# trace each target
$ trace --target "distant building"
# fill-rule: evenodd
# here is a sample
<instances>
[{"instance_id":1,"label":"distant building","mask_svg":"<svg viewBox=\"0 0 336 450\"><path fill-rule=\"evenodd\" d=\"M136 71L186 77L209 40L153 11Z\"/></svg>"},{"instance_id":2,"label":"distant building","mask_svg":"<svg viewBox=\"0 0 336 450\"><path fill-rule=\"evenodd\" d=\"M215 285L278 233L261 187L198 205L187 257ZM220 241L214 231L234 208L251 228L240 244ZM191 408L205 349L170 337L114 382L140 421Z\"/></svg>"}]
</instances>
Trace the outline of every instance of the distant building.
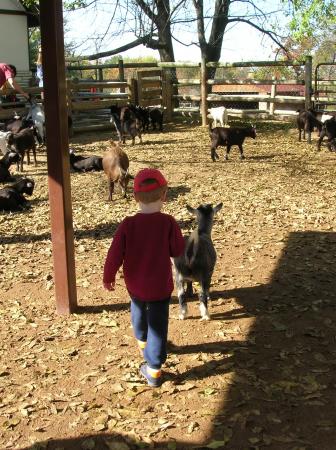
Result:
<instances>
[{"instance_id":1,"label":"distant building","mask_svg":"<svg viewBox=\"0 0 336 450\"><path fill-rule=\"evenodd\" d=\"M18 72L18 82L24 81L23 85L27 82L31 75L30 68L28 39L29 33L29 28L39 26L39 20L38 11L35 7L27 8L18 0L0 0L0 61L15 65Z\"/></svg>"}]
</instances>

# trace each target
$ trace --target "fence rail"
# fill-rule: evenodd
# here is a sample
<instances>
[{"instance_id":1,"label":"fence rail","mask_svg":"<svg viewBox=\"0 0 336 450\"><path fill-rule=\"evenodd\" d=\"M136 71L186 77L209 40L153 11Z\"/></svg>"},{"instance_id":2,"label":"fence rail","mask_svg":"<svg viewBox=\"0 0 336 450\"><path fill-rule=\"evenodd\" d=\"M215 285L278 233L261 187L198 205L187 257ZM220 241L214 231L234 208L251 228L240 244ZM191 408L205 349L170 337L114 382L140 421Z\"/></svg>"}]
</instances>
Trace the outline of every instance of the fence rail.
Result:
<instances>
[{"instance_id":1,"label":"fence rail","mask_svg":"<svg viewBox=\"0 0 336 450\"><path fill-rule=\"evenodd\" d=\"M280 115L292 115L300 107L308 107L318 100L325 110L333 108L336 103L335 74L328 79L319 72L315 73L315 91L312 84L312 59L308 56L305 61L263 61L224 63L220 62L182 63L161 62L155 63L125 63L121 60L116 64L80 65L71 64L67 68L67 74L73 76L89 71L95 79L69 78L67 82L68 113L73 114L75 129L82 130L90 123L90 130L94 126L98 128L110 126L108 108L114 104L123 105L129 102L147 106L158 106L165 110L166 120L170 120L175 115L186 114L197 115L201 118L203 126L207 124L209 107L219 105L223 105L229 108L229 116L246 117L253 115L273 117ZM239 70L250 68L273 68L286 67L302 75L296 79L253 79L254 72L249 72L247 77L233 76ZM25 105L19 95L20 102L8 103L0 110L0 119L11 117L14 112L25 113ZM25 90L36 96L41 93L41 88L32 87Z\"/></svg>"}]
</instances>

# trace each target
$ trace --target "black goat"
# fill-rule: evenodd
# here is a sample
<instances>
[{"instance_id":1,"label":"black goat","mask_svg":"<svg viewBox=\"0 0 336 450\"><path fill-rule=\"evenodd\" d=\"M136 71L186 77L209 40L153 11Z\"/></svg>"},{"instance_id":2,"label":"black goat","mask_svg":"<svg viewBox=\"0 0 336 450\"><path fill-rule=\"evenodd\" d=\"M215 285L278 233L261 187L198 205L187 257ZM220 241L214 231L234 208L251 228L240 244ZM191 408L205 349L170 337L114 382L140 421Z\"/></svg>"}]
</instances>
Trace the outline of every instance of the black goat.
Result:
<instances>
[{"instance_id":1,"label":"black goat","mask_svg":"<svg viewBox=\"0 0 336 450\"><path fill-rule=\"evenodd\" d=\"M97 156L93 156L85 157L80 155L76 155L74 151L75 150L70 149L70 165L73 170L77 172L100 171L104 170L103 169L102 161L102 157Z\"/></svg>"},{"instance_id":2,"label":"black goat","mask_svg":"<svg viewBox=\"0 0 336 450\"><path fill-rule=\"evenodd\" d=\"M156 130L156 125L158 125L160 131L163 131L163 112L159 110L161 109L155 108L149 110L149 116L152 126L153 130Z\"/></svg>"},{"instance_id":3,"label":"black goat","mask_svg":"<svg viewBox=\"0 0 336 450\"><path fill-rule=\"evenodd\" d=\"M9 211L14 211L21 210L28 207L27 199L22 195L24 194L31 196L34 190L35 183L32 179L24 178L10 186L4 188L0 190L0 210Z\"/></svg>"},{"instance_id":4,"label":"black goat","mask_svg":"<svg viewBox=\"0 0 336 450\"><path fill-rule=\"evenodd\" d=\"M317 112L312 109L307 110L297 110L298 114L297 119L297 125L299 133L299 141L301 141L301 135L303 130L303 139L305 139L307 134L307 142L311 144L311 131L312 133L315 127L321 133L323 123L317 119Z\"/></svg>"},{"instance_id":5,"label":"black goat","mask_svg":"<svg viewBox=\"0 0 336 450\"><path fill-rule=\"evenodd\" d=\"M36 146L33 129L24 129L19 132L15 134L12 133L8 135L7 140L7 144L10 149L16 151L21 156L20 167L20 171L23 172L23 164L24 154L27 153L27 160L28 166L30 163L30 157L29 153L31 149L33 153L34 162L35 166L37 165L36 154ZM17 168L19 171L19 164L17 161Z\"/></svg>"},{"instance_id":6,"label":"black goat","mask_svg":"<svg viewBox=\"0 0 336 450\"><path fill-rule=\"evenodd\" d=\"M222 207L222 202L213 208L211 204L201 205L196 209L187 206L188 211L196 216L197 223L197 227L185 240L186 244L184 254L174 259L176 285L180 308L179 319L184 319L187 315L187 305L186 301L187 297L192 295L192 282L195 281L199 282L201 290L199 295L201 318L208 320L210 317L208 313L207 304L212 276L216 261L216 252L211 237L214 214L218 212ZM185 282L188 289L184 290Z\"/></svg>"},{"instance_id":7,"label":"black goat","mask_svg":"<svg viewBox=\"0 0 336 450\"><path fill-rule=\"evenodd\" d=\"M8 181L12 178L9 171L9 167L14 163L18 163L20 160L20 156L17 152L13 151L8 151L3 157L0 161L0 182Z\"/></svg>"},{"instance_id":8,"label":"black goat","mask_svg":"<svg viewBox=\"0 0 336 450\"><path fill-rule=\"evenodd\" d=\"M141 129L144 131L148 131L149 127L150 119L149 121L150 117L149 109L138 105L134 105L130 104L129 107L131 109L135 116L137 118L141 125Z\"/></svg>"},{"instance_id":9,"label":"black goat","mask_svg":"<svg viewBox=\"0 0 336 450\"><path fill-rule=\"evenodd\" d=\"M336 151L336 117L333 117L333 118L326 120L323 125L318 142L317 147L319 151L321 147L321 144L325 136L328 138L327 146L330 151Z\"/></svg>"},{"instance_id":10,"label":"black goat","mask_svg":"<svg viewBox=\"0 0 336 450\"><path fill-rule=\"evenodd\" d=\"M232 146L237 145L240 151L240 158L244 159L245 157L243 153L243 143L246 137L256 138L256 131L255 127L250 126L250 127L243 128L229 127L231 128L217 127L211 129L211 124L209 124L209 132L211 140L211 159L215 162L219 157L216 151L218 146L226 146L226 152L225 159L228 160L228 156Z\"/></svg>"}]
</instances>

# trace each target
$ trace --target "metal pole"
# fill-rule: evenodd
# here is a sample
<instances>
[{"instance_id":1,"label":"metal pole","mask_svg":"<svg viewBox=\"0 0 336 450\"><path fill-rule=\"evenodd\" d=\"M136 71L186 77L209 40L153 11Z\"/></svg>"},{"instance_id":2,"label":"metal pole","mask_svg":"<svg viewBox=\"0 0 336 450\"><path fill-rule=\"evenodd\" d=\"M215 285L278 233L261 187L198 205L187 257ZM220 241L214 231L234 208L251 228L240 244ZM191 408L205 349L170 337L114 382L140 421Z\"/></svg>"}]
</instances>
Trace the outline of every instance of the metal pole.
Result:
<instances>
[{"instance_id":1,"label":"metal pole","mask_svg":"<svg viewBox=\"0 0 336 450\"><path fill-rule=\"evenodd\" d=\"M42 45L44 89L45 101L47 158L52 240L54 267L54 275L56 299L56 306L58 314L68 314L74 311L77 305L74 250L70 180L67 116L64 46L62 0L40 0L41 41Z\"/></svg>"},{"instance_id":2,"label":"metal pole","mask_svg":"<svg viewBox=\"0 0 336 450\"><path fill-rule=\"evenodd\" d=\"M201 66L201 108L202 122L202 126L207 126L208 120L207 121L208 110L208 106L207 97L208 93L207 84L207 71L206 62L204 57L202 57Z\"/></svg>"}]
</instances>

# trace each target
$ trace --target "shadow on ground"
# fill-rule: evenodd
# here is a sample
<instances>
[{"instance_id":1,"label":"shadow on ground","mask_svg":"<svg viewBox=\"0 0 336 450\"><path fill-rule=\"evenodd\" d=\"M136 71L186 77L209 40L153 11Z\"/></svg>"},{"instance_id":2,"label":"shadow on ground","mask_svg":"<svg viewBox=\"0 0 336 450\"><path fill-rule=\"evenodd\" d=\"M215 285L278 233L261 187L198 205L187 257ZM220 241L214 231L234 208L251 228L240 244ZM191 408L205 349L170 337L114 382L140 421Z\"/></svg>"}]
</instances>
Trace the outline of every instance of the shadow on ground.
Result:
<instances>
[{"instance_id":1,"label":"shadow on ground","mask_svg":"<svg viewBox=\"0 0 336 450\"><path fill-rule=\"evenodd\" d=\"M254 325L249 329L246 340L240 341L224 336L223 340L202 345L170 346L170 352L181 354L204 352L221 354L222 358L205 362L201 367L192 368L179 375L178 382L203 378L212 375L220 375L221 387L216 389L221 406L212 421L212 428L207 440L196 445L181 441L174 442L159 442L150 448L161 449L174 448L182 450L196 448L205 449L208 442L218 441L218 447L208 447L234 450L263 448L282 450L304 449L309 450L329 450L335 448L336 436L336 386L334 377L336 362L335 338L336 324L335 294L336 290L336 233L316 232L292 232L289 236L276 269L273 273L269 283L255 287L213 292L214 302L217 297L228 298L234 296L241 307L233 311L213 316L213 320L235 320L239 317L255 317ZM64 449L73 450L84 448L89 438L93 440L92 449L107 450L115 447L111 443L126 442L129 450L140 448L136 442L116 434L99 434L70 439L57 439L48 441L48 450ZM40 449L36 444L23 450Z\"/></svg>"}]
</instances>

